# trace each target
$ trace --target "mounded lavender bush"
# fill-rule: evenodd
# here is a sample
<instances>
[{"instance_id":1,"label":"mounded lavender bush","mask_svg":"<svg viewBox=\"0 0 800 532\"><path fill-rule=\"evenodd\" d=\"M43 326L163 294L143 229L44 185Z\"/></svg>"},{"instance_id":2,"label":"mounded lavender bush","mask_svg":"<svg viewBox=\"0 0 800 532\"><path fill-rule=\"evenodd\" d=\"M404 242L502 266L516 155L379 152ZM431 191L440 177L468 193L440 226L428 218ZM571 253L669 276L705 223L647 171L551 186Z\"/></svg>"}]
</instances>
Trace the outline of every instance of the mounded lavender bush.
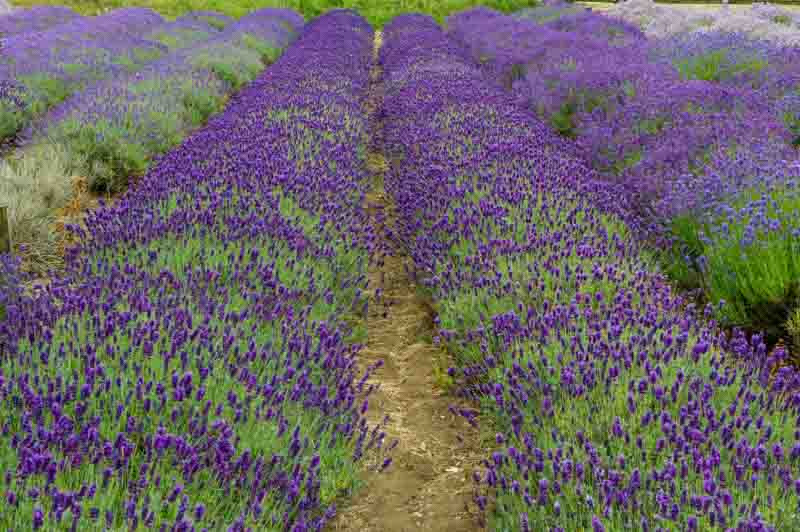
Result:
<instances>
[{"instance_id":1,"label":"mounded lavender bush","mask_svg":"<svg viewBox=\"0 0 800 532\"><path fill-rule=\"evenodd\" d=\"M425 16L403 16L386 26L382 62L387 95L384 110L387 148L396 162L386 177L386 186L399 206L402 239L410 249L420 277L432 295L439 318L440 337L460 363L449 372L460 389L495 417L498 447L475 478L481 489L476 499L495 530L790 530L800 526L796 511L800 498L800 434L798 418L800 376L789 368L777 369L785 353L779 349L769 356L758 336L750 343L739 333L728 339L676 295L614 211L626 199L575 158L557 148L561 140L482 71L469 54ZM473 420L478 413L467 410L460 413Z\"/></svg>"},{"instance_id":2,"label":"mounded lavender bush","mask_svg":"<svg viewBox=\"0 0 800 532\"><path fill-rule=\"evenodd\" d=\"M800 17L797 13L782 6L755 2L750 7L709 5L704 8L657 3L652 0L627 0L609 8L604 14L618 19L625 20L640 27L648 36L659 38L690 32L702 34L706 32L743 32L755 38L764 39L783 46L797 46L800 42Z\"/></svg>"},{"instance_id":3,"label":"mounded lavender bush","mask_svg":"<svg viewBox=\"0 0 800 532\"><path fill-rule=\"evenodd\" d=\"M209 530L321 530L335 510L334 500L357 485L356 467L365 452L384 446L384 432L365 423L365 376L359 377L354 358L365 304L366 267L372 239L362 205L368 184L364 162L367 128L364 106L372 53L372 28L353 12L333 11L313 21L272 67L238 94L224 111L162 158L135 187L112 204L90 214L81 246L72 250L65 279L55 281L44 296L32 299L9 293L16 310L4 320L4 349L0 365L0 436L5 470L0 475L6 502L0 523L6 530L74 528Z\"/></svg>"},{"instance_id":4,"label":"mounded lavender bush","mask_svg":"<svg viewBox=\"0 0 800 532\"><path fill-rule=\"evenodd\" d=\"M169 37L177 41L169 43L175 51L133 73L98 82L75 94L53 109L29 128L22 138L36 142L42 138L65 144L75 157L89 165L81 171L90 179L93 190L123 190L130 176L142 174L152 159L178 144L189 130L206 122L211 115L221 109L227 97L253 79L269 64L275 61L295 33L284 25L285 14L277 10L256 12L228 25L221 33L198 20L187 19L162 26L147 37Z\"/></svg>"},{"instance_id":5,"label":"mounded lavender bush","mask_svg":"<svg viewBox=\"0 0 800 532\"><path fill-rule=\"evenodd\" d=\"M168 47L140 37L164 22L161 16L151 10L140 8L123 8L95 17L79 17L40 32L29 32L13 36L3 41L3 53L0 57L0 79L23 86L25 106L19 107L12 101L0 100L0 131L16 131L30 124L31 120L44 112L87 84L102 79L120 76L160 57L168 51Z\"/></svg>"},{"instance_id":6,"label":"mounded lavender bush","mask_svg":"<svg viewBox=\"0 0 800 532\"><path fill-rule=\"evenodd\" d=\"M0 39L19 34L30 32L38 32L46 30L51 27L61 24L80 17L81 16L70 8L59 6L35 6L28 9L22 9L6 14L0 8Z\"/></svg>"},{"instance_id":7,"label":"mounded lavender bush","mask_svg":"<svg viewBox=\"0 0 800 532\"><path fill-rule=\"evenodd\" d=\"M791 162L798 160L791 103L797 87L798 53L741 35L695 34L658 41L648 40L634 29L621 27L611 32L596 29L623 23L590 13L573 14L570 7L564 7L565 16L541 24L483 9L471 10L448 18L449 32L467 45L489 75L503 81L520 106L533 109L564 137L574 139L580 151L606 179L624 184L636 198L633 204L646 238L665 250L667 272L686 288L701 288L712 303L728 302L717 313L728 325L768 332L770 345L786 333L783 323L800 299L796 282L800 264L793 258L798 245L791 216L796 209L793 193L783 184L792 182ZM724 204L737 211L750 200L769 192L785 222L773 221L767 249L736 250L735 240L707 238L709 230L722 222L717 210ZM733 234L752 232L745 217L737 217L730 227ZM774 284L757 281L764 276L775 279Z\"/></svg>"}]
</instances>

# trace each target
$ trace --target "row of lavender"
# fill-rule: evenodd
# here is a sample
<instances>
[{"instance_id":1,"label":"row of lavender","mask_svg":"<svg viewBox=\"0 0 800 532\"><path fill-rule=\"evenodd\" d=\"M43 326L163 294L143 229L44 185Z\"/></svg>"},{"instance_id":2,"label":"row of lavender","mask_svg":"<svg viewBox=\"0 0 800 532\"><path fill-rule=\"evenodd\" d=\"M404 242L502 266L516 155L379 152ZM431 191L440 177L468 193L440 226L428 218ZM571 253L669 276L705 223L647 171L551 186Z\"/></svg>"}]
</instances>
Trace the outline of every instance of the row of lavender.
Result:
<instances>
[{"instance_id":1,"label":"row of lavender","mask_svg":"<svg viewBox=\"0 0 800 532\"><path fill-rule=\"evenodd\" d=\"M768 357L761 339L725 338L674 293L666 279L653 273L653 262L631 237L631 229L617 216L619 191L563 148L564 141L531 113L521 109L503 88L486 77L467 48L445 34L428 16L400 16L385 28L381 62L384 69L386 142L393 163L385 181L401 212L400 232L435 303L442 339L460 363L449 372L462 390L495 416L498 449L486 462L477 503L488 511L494 530L797 530L800 499L800 376L786 368L778 370L782 349ZM740 360L734 367L728 363L732 355ZM476 412L462 411L471 420Z\"/></svg>"},{"instance_id":2,"label":"row of lavender","mask_svg":"<svg viewBox=\"0 0 800 532\"><path fill-rule=\"evenodd\" d=\"M0 137L17 136L18 143L38 142L44 137L65 145L82 174L87 175L95 189L124 187L128 175L141 175L152 158L175 146L189 130L205 122L211 114L220 110L226 97L257 76L266 65L274 61L304 21L299 14L285 10L267 9L256 11L237 21L213 13L193 12L169 23L151 10L133 8L116 10L100 17L75 17L41 31L30 30L68 15L55 8L29 9L4 18L5 26L21 30L5 40L0 78L7 94L0 102Z\"/></svg>"},{"instance_id":3,"label":"row of lavender","mask_svg":"<svg viewBox=\"0 0 800 532\"><path fill-rule=\"evenodd\" d=\"M3 55L0 59L0 84L3 88L0 109L0 138L4 139L14 135L34 118L90 81L119 75L128 70L134 70L166 53L168 49L164 44L144 39L144 34L164 24L164 19L151 9L128 8L114 11L98 17L72 17L59 24L50 25L38 32L37 23L21 24L34 30L13 34L2 40ZM44 19L43 25L59 18L49 18L47 10L30 10L2 17L6 22L9 17L15 20L28 16L35 21Z\"/></svg>"},{"instance_id":4,"label":"row of lavender","mask_svg":"<svg viewBox=\"0 0 800 532\"><path fill-rule=\"evenodd\" d=\"M276 60L304 23L303 17L296 12L284 9L266 8L255 11L236 21L229 21L222 30L216 31L201 19L214 20L211 13L191 13L169 25L170 34L161 29L160 34L173 36L182 43L170 53L134 72L102 80L79 91L36 121L20 136L29 141L40 135L63 144L84 167L94 189L125 190L128 176L141 175L153 159L177 145L190 130L205 123L211 115L221 110L229 96L254 79L265 67ZM194 35L198 26L207 28L200 33L211 36L190 45L183 36Z\"/></svg>"},{"instance_id":5,"label":"row of lavender","mask_svg":"<svg viewBox=\"0 0 800 532\"><path fill-rule=\"evenodd\" d=\"M42 297L30 299L19 290L5 290L6 318L0 331L0 441L0 487L6 502L0 510L0 526L5 530L82 530L103 525L112 530L320 530L335 511L334 500L356 484L356 464L369 449L383 446L384 432L365 423L365 375L360 380L354 358L362 332L358 325L365 308L366 265L373 241L362 206L367 184L364 168L367 135L364 105L370 69L373 31L364 19L349 11L334 11L308 24L282 57L205 126L161 159L125 196L89 215L81 246L70 253L67 275L50 286ZM7 270L5 279L19 277Z\"/></svg>"},{"instance_id":6,"label":"row of lavender","mask_svg":"<svg viewBox=\"0 0 800 532\"><path fill-rule=\"evenodd\" d=\"M524 11L513 17L481 8L461 13L448 19L450 33L465 43L487 72L510 88L519 105L532 110L564 136L574 139L594 168L610 180L625 183L635 194L637 212L645 222L646 236L667 250L666 270L682 287L702 289L710 302L723 303L717 315L729 325L765 331L771 344L795 330L800 354L800 259L800 186L800 158L795 147L800 140L800 49L781 47L740 34L712 33L678 35L665 40L650 40L630 24L556 1L547 6ZM790 313L797 307L795 327Z\"/></svg>"},{"instance_id":7,"label":"row of lavender","mask_svg":"<svg viewBox=\"0 0 800 532\"><path fill-rule=\"evenodd\" d=\"M637 25L649 36L662 37L678 33L718 31L742 32L778 43L797 46L800 42L800 14L790 6L765 2L754 2L750 5L716 5L710 4L705 6L672 4L666 4L652 0L627 0L610 7L603 13L620 18Z\"/></svg>"},{"instance_id":8,"label":"row of lavender","mask_svg":"<svg viewBox=\"0 0 800 532\"><path fill-rule=\"evenodd\" d=\"M0 18L0 38L6 38L12 35L22 33L43 31L53 26L67 22L73 19L77 19L81 16L70 8L61 6L37 6L24 11L17 11L10 13L3 13L4 17Z\"/></svg>"}]
</instances>

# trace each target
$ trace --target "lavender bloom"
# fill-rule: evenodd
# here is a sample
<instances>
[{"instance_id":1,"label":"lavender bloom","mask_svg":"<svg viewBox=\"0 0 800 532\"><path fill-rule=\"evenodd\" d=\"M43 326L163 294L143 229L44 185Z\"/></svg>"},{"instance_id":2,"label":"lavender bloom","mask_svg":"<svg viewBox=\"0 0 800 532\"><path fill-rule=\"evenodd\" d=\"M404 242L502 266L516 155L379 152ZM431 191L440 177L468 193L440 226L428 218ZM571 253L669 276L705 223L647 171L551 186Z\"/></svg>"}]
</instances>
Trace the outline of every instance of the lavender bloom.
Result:
<instances>
[{"instance_id":1,"label":"lavender bloom","mask_svg":"<svg viewBox=\"0 0 800 532\"><path fill-rule=\"evenodd\" d=\"M80 15L71 9L66 7L56 6L36 6L26 9L17 10L9 14L3 14L0 18L0 39L6 38L16 34L21 34L31 32L40 32L80 17Z\"/></svg>"},{"instance_id":2,"label":"lavender bloom","mask_svg":"<svg viewBox=\"0 0 800 532\"><path fill-rule=\"evenodd\" d=\"M3 53L0 57L0 80L12 81L24 88L25 107L21 117L17 115L12 102L0 99L0 131L7 137L13 135L33 119L77 90L93 81L122 75L158 58L168 50L166 46L143 39L141 35L162 23L163 19L153 11L141 8L123 8L95 17L79 17L40 32L29 32L15 35L3 41Z\"/></svg>"},{"instance_id":3,"label":"lavender bloom","mask_svg":"<svg viewBox=\"0 0 800 532\"><path fill-rule=\"evenodd\" d=\"M77 517L75 529L89 527L102 514L108 529L128 529L143 524L149 529L322 529L335 512L334 499L354 486L365 435L372 430L362 415L355 360L360 332L348 320L366 285L366 269L374 239L363 204L369 182L363 155L368 139L365 105L372 57L372 28L354 12L336 10L309 23L275 63L228 102L227 108L158 160L115 204L103 206L90 215L81 245L71 250L66 273L39 296L19 294L15 288L0 291L12 310L1 323L0 395L4 401L1 436L8 472L2 490L15 492L19 504L0 516L1 528L56 528ZM40 488L35 498L20 491L20 484Z\"/></svg>"},{"instance_id":4,"label":"lavender bloom","mask_svg":"<svg viewBox=\"0 0 800 532\"><path fill-rule=\"evenodd\" d=\"M221 32L191 18L164 25L145 36L169 45L174 51L132 73L97 82L72 96L43 116L20 135L22 142L36 142L42 135L53 141L65 143L78 159L87 161L86 173L94 189L122 189L131 175L140 175L152 159L176 145L189 130L205 122L210 115L220 109L225 98L256 77L267 64L275 60L294 35L294 30L287 29L283 21L287 16L279 10L261 10L232 23Z\"/></svg>"},{"instance_id":5,"label":"lavender bloom","mask_svg":"<svg viewBox=\"0 0 800 532\"><path fill-rule=\"evenodd\" d=\"M799 501L791 483L798 475L798 466L781 451L793 442L797 422L800 373L782 363L786 352L768 353L761 336L724 335L685 302L658 271L642 243L633 237L639 217L630 215L641 194L593 168L587 151L568 146L530 106L520 105L516 92L519 82L534 81L545 60L523 75L498 79L498 63L513 69L517 44L527 54L559 53L518 38L527 32L572 47L573 37L559 36L524 21L509 21L483 9L464 13L466 33L456 18L449 21L450 38L428 16L400 16L386 27L381 59L386 97L382 110L388 151L402 161L388 172L384 184L398 205L401 238L412 254L416 275L434 297L443 338L459 364L454 373L462 393L502 420L501 448L485 460L486 472L476 477L484 489L475 498L495 530L646 530L658 526L704 529L771 529L800 526L792 516ZM707 82L685 84L671 65L662 61L656 67L674 73L665 87L675 91L669 105L692 103L701 108L686 111L710 146L720 133L710 118L721 109L758 116L760 99L746 100L738 110ZM644 77L615 82L609 67L608 99L598 103L599 114L638 97L635 88L661 82ZM734 182L709 194L710 198L738 190ZM554 66L569 74L574 64L567 62ZM775 223L764 206L765 228ZM653 160L672 163L654 150ZM721 168L725 155L711 162ZM596 39L598 51L609 44ZM481 56L484 44L493 53Z\"/></svg>"},{"instance_id":6,"label":"lavender bloom","mask_svg":"<svg viewBox=\"0 0 800 532\"><path fill-rule=\"evenodd\" d=\"M533 110L563 136L575 141L571 152L583 157L605 178L630 192L631 217L626 219L635 234L673 258L667 269L680 285L703 290L710 302L728 301L732 304L716 315L725 325L766 332L770 346L785 333L783 323L795 296L794 283L800 267L792 257L797 246L795 224L789 219L797 209L793 183L800 127L794 103L800 83L800 55L794 50L738 34L714 32L688 34L652 41L621 22L587 12L572 13L570 7L549 6L547 12L563 14L537 25L534 17L510 17L485 9L474 9L449 18L449 32L467 46L484 71L509 89L519 106ZM748 199L768 194L774 214L757 222L771 235L766 237L741 214L726 230L721 225L727 215L746 207ZM763 288L746 288L766 276L776 278Z\"/></svg>"}]
</instances>

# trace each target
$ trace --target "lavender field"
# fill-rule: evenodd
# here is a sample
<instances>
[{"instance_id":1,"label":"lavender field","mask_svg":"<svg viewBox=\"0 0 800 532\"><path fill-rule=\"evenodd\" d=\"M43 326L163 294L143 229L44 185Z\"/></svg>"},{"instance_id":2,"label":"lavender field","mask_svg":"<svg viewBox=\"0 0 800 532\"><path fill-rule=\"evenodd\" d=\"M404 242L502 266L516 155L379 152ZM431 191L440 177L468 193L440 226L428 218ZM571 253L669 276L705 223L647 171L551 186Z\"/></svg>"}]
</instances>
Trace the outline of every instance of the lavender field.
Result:
<instances>
[{"instance_id":1,"label":"lavender field","mask_svg":"<svg viewBox=\"0 0 800 532\"><path fill-rule=\"evenodd\" d=\"M310 19L290 9L264 8L238 18L197 10L170 21L148 8L123 8L90 18L64 7L43 6L0 15L0 204L8 203L13 251L0 256L0 522L2 530L347 531L791 531L800 529L800 60L792 11L758 5L752 13L788 29L780 35L734 24L722 14L711 23L679 25L642 0L601 13L558 0L510 13L479 7L454 13L441 24L427 14L407 13L376 29L355 10L336 9ZM54 229L58 211L75 200L68 181L77 174L101 202L67 224L68 240Z\"/></svg>"}]
</instances>

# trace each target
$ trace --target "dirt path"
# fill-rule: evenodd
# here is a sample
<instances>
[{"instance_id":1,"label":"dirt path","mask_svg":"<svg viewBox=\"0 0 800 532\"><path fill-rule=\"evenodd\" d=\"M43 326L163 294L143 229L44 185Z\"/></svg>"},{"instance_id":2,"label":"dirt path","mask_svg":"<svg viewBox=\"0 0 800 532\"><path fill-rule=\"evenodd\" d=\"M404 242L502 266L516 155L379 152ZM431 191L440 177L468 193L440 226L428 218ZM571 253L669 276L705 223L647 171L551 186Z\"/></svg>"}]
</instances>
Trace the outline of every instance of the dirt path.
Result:
<instances>
[{"instance_id":1,"label":"dirt path","mask_svg":"<svg viewBox=\"0 0 800 532\"><path fill-rule=\"evenodd\" d=\"M367 485L342 509L330 527L331 531L374 532L462 532L482 530L472 512L473 473L484 455L478 444L478 433L459 416L453 416L448 407L457 401L436 386L435 365L444 355L441 349L430 343L433 324L431 309L408 278L405 268L411 260L400 252L394 252L370 268L369 281L372 294L379 288L384 292L380 301L370 306L367 347L360 353L360 363L364 368L382 359L385 365L373 373L371 381L381 386L371 397L369 415L372 423L380 422L385 415L389 415L386 442L400 441L392 452L393 464L382 473L367 475ZM391 227L393 216L392 205L383 188L382 174L386 165L378 141L369 159L370 169L375 177L373 191L367 198L369 211L380 234L382 227ZM380 71L375 68L370 106L372 112L380 104L381 92L378 82ZM380 124L373 121L373 134L380 139ZM376 53L382 37L376 33Z\"/></svg>"}]
</instances>

